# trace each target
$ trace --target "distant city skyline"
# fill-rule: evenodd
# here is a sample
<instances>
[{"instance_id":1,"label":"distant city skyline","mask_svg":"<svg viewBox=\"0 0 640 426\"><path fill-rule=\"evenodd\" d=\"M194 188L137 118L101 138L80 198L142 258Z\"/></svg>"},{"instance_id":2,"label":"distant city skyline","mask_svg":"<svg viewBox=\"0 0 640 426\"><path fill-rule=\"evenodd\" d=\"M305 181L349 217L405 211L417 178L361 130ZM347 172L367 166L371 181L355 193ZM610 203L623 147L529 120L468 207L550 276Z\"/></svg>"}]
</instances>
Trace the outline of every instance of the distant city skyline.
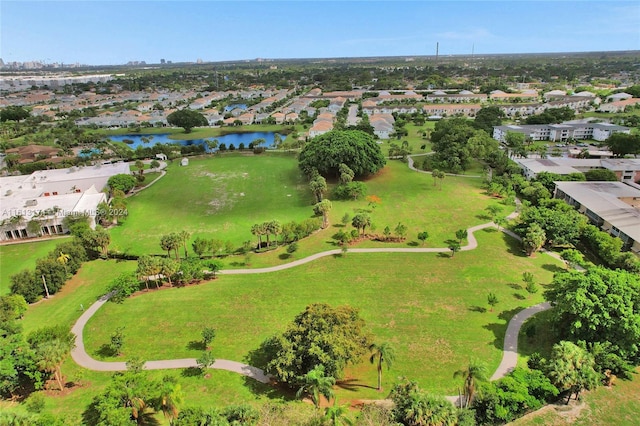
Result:
<instances>
[{"instance_id":1,"label":"distant city skyline","mask_svg":"<svg viewBox=\"0 0 640 426\"><path fill-rule=\"evenodd\" d=\"M267 59L434 55L438 42L440 55L536 53L640 50L640 4L635 1L451 1L447 2L425 1L220 1L133 1L3 1L0 5L0 57L6 62L80 63L90 65L117 65L135 61L158 63L162 60L177 62L213 62L262 58Z\"/></svg>"}]
</instances>

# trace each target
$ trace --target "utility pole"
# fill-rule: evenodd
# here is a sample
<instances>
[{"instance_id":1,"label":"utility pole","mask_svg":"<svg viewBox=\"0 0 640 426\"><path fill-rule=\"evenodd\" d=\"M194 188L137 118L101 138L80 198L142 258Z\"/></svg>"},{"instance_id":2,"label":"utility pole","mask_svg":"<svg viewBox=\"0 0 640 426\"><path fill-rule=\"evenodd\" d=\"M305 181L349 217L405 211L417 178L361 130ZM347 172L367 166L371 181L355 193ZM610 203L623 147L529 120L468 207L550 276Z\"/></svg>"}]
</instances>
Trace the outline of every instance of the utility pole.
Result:
<instances>
[{"instance_id":1,"label":"utility pole","mask_svg":"<svg viewBox=\"0 0 640 426\"><path fill-rule=\"evenodd\" d=\"M48 288L46 283L45 276L43 275L41 275L43 283L44 289L45 289L46 297L44 297L48 299L50 295L49 294Z\"/></svg>"}]
</instances>

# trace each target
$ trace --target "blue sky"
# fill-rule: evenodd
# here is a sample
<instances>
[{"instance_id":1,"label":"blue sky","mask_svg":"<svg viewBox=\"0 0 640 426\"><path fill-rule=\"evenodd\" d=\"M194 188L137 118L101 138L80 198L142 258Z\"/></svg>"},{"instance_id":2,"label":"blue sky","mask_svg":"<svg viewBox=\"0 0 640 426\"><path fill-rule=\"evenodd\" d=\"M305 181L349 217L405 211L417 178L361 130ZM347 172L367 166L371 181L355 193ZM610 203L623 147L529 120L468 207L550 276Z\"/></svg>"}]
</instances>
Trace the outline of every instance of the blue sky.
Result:
<instances>
[{"instance_id":1,"label":"blue sky","mask_svg":"<svg viewBox=\"0 0 640 426\"><path fill-rule=\"evenodd\" d=\"M441 55L474 53L515 53L640 50L640 2L634 1L447 1L242 1L40 1L2 1L0 5L0 56L5 62L39 60L49 63L120 64L135 60L156 63L162 58L176 62L197 60L218 61L263 58L302 58L433 55L438 41Z\"/></svg>"}]
</instances>

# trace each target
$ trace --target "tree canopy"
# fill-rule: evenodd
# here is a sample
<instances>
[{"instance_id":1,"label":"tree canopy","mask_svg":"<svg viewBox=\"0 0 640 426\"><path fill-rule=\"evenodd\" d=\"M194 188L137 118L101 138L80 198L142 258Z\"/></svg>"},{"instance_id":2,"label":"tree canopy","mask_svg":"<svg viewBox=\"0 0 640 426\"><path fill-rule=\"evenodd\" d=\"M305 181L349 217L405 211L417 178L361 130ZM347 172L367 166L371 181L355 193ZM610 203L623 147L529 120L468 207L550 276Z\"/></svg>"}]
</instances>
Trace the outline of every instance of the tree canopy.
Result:
<instances>
[{"instance_id":1,"label":"tree canopy","mask_svg":"<svg viewBox=\"0 0 640 426\"><path fill-rule=\"evenodd\" d=\"M604 143L613 153L616 157L623 157L628 154L636 155L640 154L640 136L636 135L621 133L613 133Z\"/></svg>"},{"instance_id":2,"label":"tree canopy","mask_svg":"<svg viewBox=\"0 0 640 426\"><path fill-rule=\"evenodd\" d=\"M385 165L386 161L379 146L370 134L357 130L335 130L316 137L304 146L299 157L299 168L310 176L312 170L315 169L324 176L340 176L340 165L343 164L353 171L356 178L376 173Z\"/></svg>"},{"instance_id":3,"label":"tree canopy","mask_svg":"<svg viewBox=\"0 0 640 426\"><path fill-rule=\"evenodd\" d=\"M640 277L636 274L621 270L611 270L599 266L590 268L584 273L573 270L556 274L552 282L545 293L545 298L552 302L555 322L558 329L564 331L565 335L575 341L582 340L589 342L611 342L612 351L627 360L636 361L640 360Z\"/></svg>"},{"instance_id":4,"label":"tree canopy","mask_svg":"<svg viewBox=\"0 0 640 426\"><path fill-rule=\"evenodd\" d=\"M488 106L480 109L475 116L474 125L477 128L483 130L490 135L493 135L493 126L501 126L504 115L501 109L497 106Z\"/></svg>"},{"instance_id":5,"label":"tree canopy","mask_svg":"<svg viewBox=\"0 0 640 426\"><path fill-rule=\"evenodd\" d=\"M30 113L21 106L8 106L0 110L0 122L11 121L20 121L25 119L29 117Z\"/></svg>"},{"instance_id":6,"label":"tree canopy","mask_svg":"<svg viewBox=\"0 0 640 426\"><path fill-rule=\"evenodd\" d=\"M121 191L125 194L135 187L136 183L136 179L132 175L126 174L117 174L112 176L108 180L108 185L112 191L117 190Z\"/></svg>"},{"instance_id":7,"label":"tree canopy","mask_svg":"<svg viewBox=\"0 0 640 426\"><path fill-rule=\"evenodd\" d=\"M167 116L167 123L171 125L184 128L185 133L190 133L193 128L199 126L207 126L208 122L206 118L200 113L196 111L188 109L182 109L172 113Z\"/></svg>"},{"instance_id":8,"label":"tree canopy","mask_svg":"<svg viewBox=\"0 0 640 426\"><path fill-rule=\"evenodd\" d=\"M465 118L453 118L439 121L431 135L431 139L435 155L426 159L431 166L431 169L436 168L456 173L461 172L469 168L472 159L476 158L488 161L493 166L492 156L494 152L498 151L498 143L489 136L485 130L479 130L474 126L474 122Z\"/></svg>"},{"instance_id":9,"label":"tree canopy","mask_svg":"<svg viewBox=\"0 0 640 426\"><path fill-rule=\"evenodd\" d=\"M332 307L326 304L314 304L307 306L304 312L300 313L281 335L277 335L266 341L264 345L268 361L266 368L267 372L274 375L281 381L294 385L306 374L318 365L323 365L327 376L338 378L342 377L344 368L349 364L356 364L366 352L369 345L368 337L364 332L364 321L360 318L357 310L348 306Z\"/></svg>"}]
</instances>

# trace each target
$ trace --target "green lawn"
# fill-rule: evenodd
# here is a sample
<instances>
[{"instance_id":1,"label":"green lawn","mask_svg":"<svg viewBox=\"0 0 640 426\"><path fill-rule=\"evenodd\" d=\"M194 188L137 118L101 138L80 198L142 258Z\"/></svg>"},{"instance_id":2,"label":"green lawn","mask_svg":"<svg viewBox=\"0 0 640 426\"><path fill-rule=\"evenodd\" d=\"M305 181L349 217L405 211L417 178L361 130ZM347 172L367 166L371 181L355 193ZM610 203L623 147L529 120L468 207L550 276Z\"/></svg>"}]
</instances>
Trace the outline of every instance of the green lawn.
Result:
<instances>
[{"instance_id":1,"label":"green lawn","mask_svg":"<svg viewBox=\"0 0 640 426\"><path fill-rule=\"evenodd\" d=\"M293 220L298 221L311 217L313 198L293 156L272 154L259 156L246 156L239 154L193 159L188 167L170 166L167 175L150 188L129 199L128 208L130 215L122 225L112 230L112 249L137 254L149 253L162 254L159 244L161 235L185 229L192 233L192 239L198 236L232 241L235 247L240 247L244 241L256 239L249 231L253 224L275 219L284 222ZM374 233L380 234L387 225L393 230L400 220L408 229L407 242L394 244L367 242L360 246L404 246L417 243L416 234L426 229L430 235L426 246L446 246L445 240L452 238L456 230L486 222L484 207L495 202L483 194L481 179L446 176L442 185L434 186L432 176L410 171L405 163L394 160L375 176L366 181L368 195L378 195L382 201L376 208L370 207L365 199L357 201L334 201L330 216L332 226L300 242L296 258L336 247L330 237L340 229L340 221L345 213L352 217L359 211L368 211L374 225ZM281 250L252 256L251 267L258 267L282 263L289 261ZM227 264L242 265L243 259L229 258ZM505 216L514 209L505 206ZM326 197L331 198L331 190Z\"/></svg>"},{"instance_id":2,"label":"green lawn","mask_svg":"<svg viewBox=\"0 0 640 426\"><path fill-rule=\"evenodd\" d=\"M136 356L145 359L166 359L198 356L200 351L189 346L189 342L200 340L199 331L206 325L218 329L213 351L217 357L241 361L266 338L279 331L310 303L325 302L334 305L348 304L359 308L375 340L392 342L397 347L397 360L393 371L387 375L387 386L395 376L403 375L419 381L422 386L435 392L451 394L456 392L457 382L452 379L452 373L473 358L482 359L492 371L500 363L503 338L507 321L516 311L541 301L540 294L528 299L519 285L523 269L532 271L540 283L549 282L559 263L547 255L531 259L510 253L519 251L518 244L493 229L478 233L481 250L459 253L453 258L436 254L348 254L343 258L326 258L301 267L271 274L244 276L223 276L216 280L196 286L151 292L127 300L122 304L106 304L90 321L85 331L86 346L89 353L100 359L113 359L101 355L99 350L117 326L126 326L125 358ZM360 384L368 386L375 383L375 369L366 363L346 372ZM354 391L339 391L340 398L375 398L381 395L366 387L356 387ZM492 290L501 301L494 312L478 312L487 306L486 295Z\"/></svg>"},{"instance_id":3,"label":"green lawn","mask_svg":"<svg viewBox=\"0 0 640 426\"><path fill-rule=\"evenodd\" d=\"M44 257L58 245L67 239L42 239L42 240L26 243L3 245L0 246L0 295L9 293L10 281L11 276L25 269L34 269L37 259Z\"/></svg>"},{"instance_id":4,"label":"green lawn","mask_svg":"<svg viewBox=\"0 0 640 426\"><path fill-rule=\"evenodd\" d=\"M160 237L164 234L185 230L196 236L233 241L238 248L244 241L254 239L249 230L253 224L275 219L283 222L293 220L300 221L312 215L312 197L297 167L297 162L289 155L272 154L259 156L234 154L204 158L192 158L188 167L181 167L175 162L167 168L167 175L151 187L129 199L129 216L123 225L112 230L112 249L138 254L162 252L159 246Z\"/></svg>"},{"instance_id":5,"label":"green lawn","mask_svg":"<svg viewBox=\"0 0 640 426\"><path fill-rule=\"evenodd\" d=\"M37 328L49 325L65 325L71 327L82 313L81 305L86 309L101 296L105 294L109 282L122 272L133 271L136 267L136 262L125 262L113 260L97 260L85 263L76 275L66 283L62 289L48 300L44 299L37 303L30 306L22 321L23 329L25 334Z\"/></svg>"},{"instance_id":6,"label":"green lawn","mask_svg":"<svg viewBox=\"0 0 640 426\"><path fill-rule=\"evenodd\" d=\"M426 389L445 394L456 394L458 384L450 376L471 358L480 358L493 370L499 365L506 322L517 310L541 301L541 294L528 299L519 285L522 271L532 271L540 283L548 283L560 263L544 255L532 259L521 256L519 244L493 229L477 234L481 249L459 253L453 258L437 254L351 254L327 258L293 269L265 275L227 276L196 286L155 291L136 296L119 305L110 303L103 307L84 330L88 353L105 360L98 352L116 326L125 325L124 359L135 356L150 359L197 357L201 351L188 343L199 340L201 328L209 325L218 329L213 351L216 357L241 361L267 337L281 330L309 303L349 304L358 307L376 341L391 341L399 353L393 370L385 375L385 389L389 389L396 377L404 375L416 380ZM112 230L112 249L139 254L148 253L163 254L158 244L161 235L186 229L196 236L232 240L236 246L254 238L250 233L251 224L276 219L283 222L311 217L313 199L292 155L271 154L258 156L237 154L191 159L189 167L170 165L166 176L150 188L128 199L130 215L124 224ZM400 243L359 242L355 247L418 246L417 232L428 230L427 247L441 247L460 229L486 222L484 207L497 202L483 194L480 179L446 176L440 190L430 175L413 172L403 162L391 161L379 174L367 180L368 194L378 195L382 201L375 209L365 201L334 201L330 217L332 225L299 243L299 250L288 260L282 249L250 257L251 267L270 266L336 247L330 237L341 228L340 217L368 210L376 229L370 232L381 234L385 225L393 229L399 221L408 226L407 241ZM43 325L60 324L71 326L85 308L105 292L109 283L118 273L135 269L135 262L91 261L54 297L31 306L22 323L26 333ZM149 373L178 375L190 405L224 405L241 402L255 402L282 395L229 372L214 371L210 379L183 377L179 371ZM47 398L47 411L77 418L93 397L108 383L110 374L85 371L67 359L62 370L67 379L77 376L86 384L63 397ZM386 397L374 390L376 371L364 358L362 363L345 371L347 382L337 391L340 400ZM501 301L494 312L483 312L488 291L496 293ZM234 256L225 259L225 267L243 267L244 257ZM514 208L504 206L505 216Z\"/></svg>"}]
</instances>

